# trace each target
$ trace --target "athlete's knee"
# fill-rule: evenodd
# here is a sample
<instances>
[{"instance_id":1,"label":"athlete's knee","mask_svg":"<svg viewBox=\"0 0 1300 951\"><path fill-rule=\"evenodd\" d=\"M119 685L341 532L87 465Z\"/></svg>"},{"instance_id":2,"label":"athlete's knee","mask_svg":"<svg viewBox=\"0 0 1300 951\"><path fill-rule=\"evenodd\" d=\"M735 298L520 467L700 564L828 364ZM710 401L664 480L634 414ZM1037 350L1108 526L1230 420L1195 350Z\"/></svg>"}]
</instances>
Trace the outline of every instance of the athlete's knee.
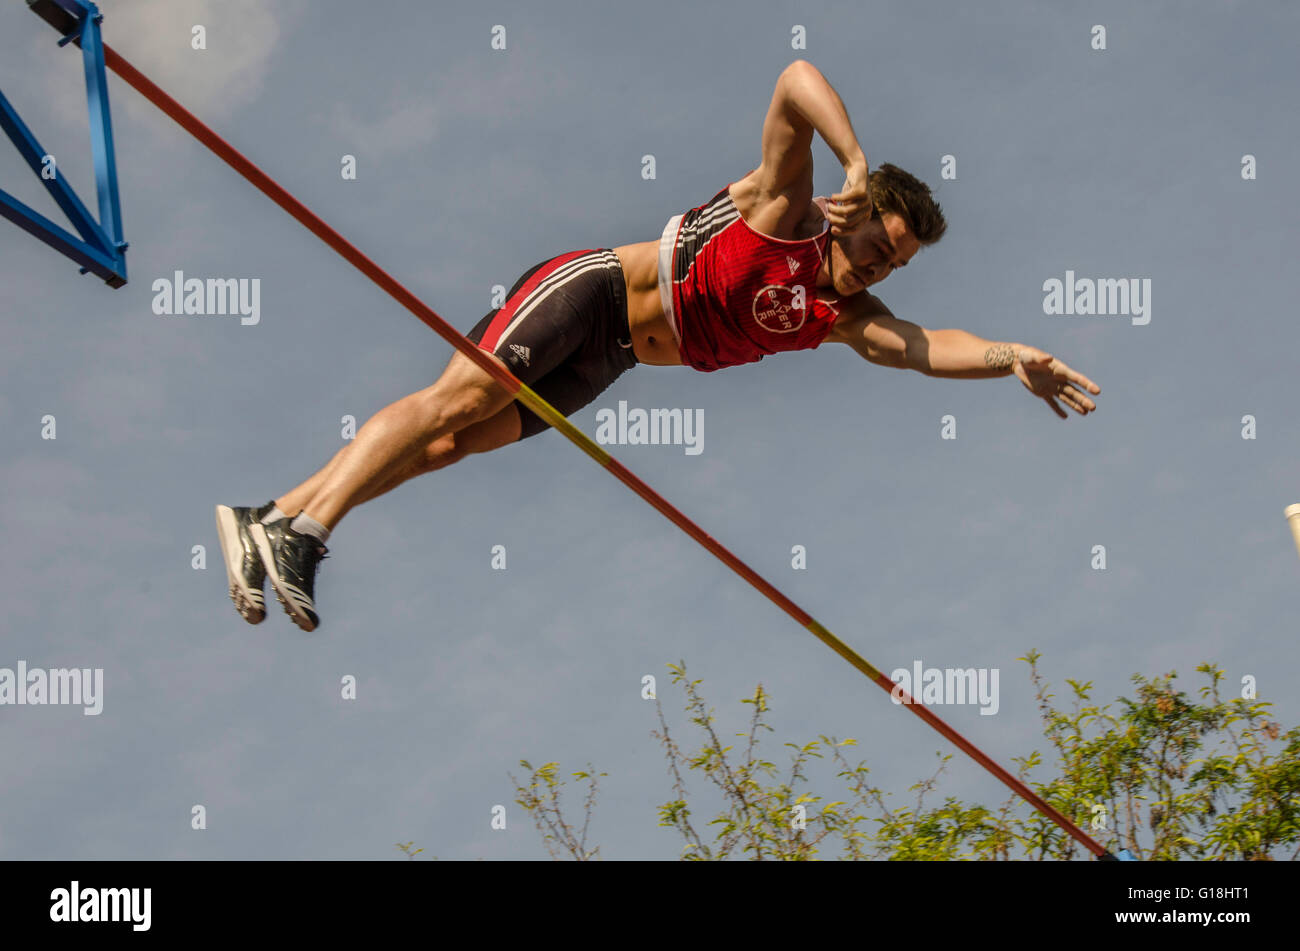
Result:
<instances>
[{"instance_id":1,"label":"athlete's knee","mask_svg":"<svg viewBox=\"0 0 1300 951\"><path fill-rule=\"evenodd\" d=\"M455 360L437 383L423 393L429 418L437 420L436 426L449 425L458 430L494 415L511 400L511 396L493 377L466 358L461 357L460 361Z\"/></svg>"}]
</instances>

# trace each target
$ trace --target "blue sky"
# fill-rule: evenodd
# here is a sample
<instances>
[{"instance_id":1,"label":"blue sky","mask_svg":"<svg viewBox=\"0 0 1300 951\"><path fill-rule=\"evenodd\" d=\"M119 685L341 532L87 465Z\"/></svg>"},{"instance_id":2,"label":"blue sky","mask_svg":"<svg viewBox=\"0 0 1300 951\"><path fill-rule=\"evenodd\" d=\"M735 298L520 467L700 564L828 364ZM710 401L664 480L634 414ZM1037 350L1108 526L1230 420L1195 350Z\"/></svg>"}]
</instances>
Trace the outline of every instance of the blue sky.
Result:
<instances>
[{"instance_id":1,"label":"blue sky","mask_svg":"<svg viewBox=\"0 0 1300 951\"><path fill-rule=\"evenodd\" d=\"M1130 675L1177 671L1191 690L1201 661L1221 664L1231 685L1253 675L1284 726L1294 724L1300 566L1281 511L1298 500L1294 276L1296 9L1284 3L1120 4L755 3L626 5L504 3L436 12L416 3L105 2L105 39L463 331L490 309L491 289L560 251L643 241L757 164L761 122L779 71L800 55L819 67L843 97L870 163L895 162L933 185L949 221L949 235L875 290L900 318L1047 349L1102 385L1096 414L1063 422L1013 380L949 381L867 364L844 346L782 355L718 373L640 366L574 418L589 433L602 406L702 408L705 448L614 446L618 457L878 667L981 667L1001 670L998 714L965 705L937 711L1003 764L1044 744L1021 654L1038 648L1049 680L1092 680L1101 699L1128 692ZM877 785L902 792L950 747L553 432L424 478L357 510L335 531L317 589L324 626L305 636L272 604L266 623L249 628L229 605L212 518L214 504L256 505L304 480L342 445L341 426L437 379L452 349L128 88L110 77L131 284L114 292L11 225L0 226L0 480L0 666L103 667L104 713L92 718L71 707L0 707L0 856L7 858L391 858L400 840L447 859L546 857L508 781L520 758L608 772L592 831L606 858L674 858L682 844L654 822L671 789L640 678L655 673L671 721L690 740L664 665L684 658L729 732L744 727L741 699L761 681L772 697L777 741L853 735ZM85 197L91 182L79 58L19 3L0 6L0 86ZM262 321L154 315L151 283L175 272L260 279ZM1066 274L1151 280L1151 322L1045 315L1043 283ZM973 763L954 757L943 791L990 805L1005 791ZM39 186L8 145L0 149L0 186L46 210ZM838 191L843 173L820 141L815 151L818 193ZM358 157L358 180L339 177L342 155ZM207 51L189 49L193 24L207 27ZM508 570L490 570L492 546L507 546ZM339 699L342 676L358 678L358 700ZM208 830L190 830L193 804L207 807ZM492 805L507 804L507 829L490 829ZM507 50L490 49L492 25L507 27ZM807 547L807 570L791 569L791 546ZM1092 25L1106 26L1107 50L1091 49ZM790 49L793 25L807 28L807 50ZM207 546L207 570L191 568L192 546ZM1093 545L1106 546L1107 570L1091 570ZM1242 180L1244 154L1257 157L1258 179ZM656 156L657 178L641 179L642 155ZM956 157L956 179L940 180L942 156ZM57 440L40 438L45 415L57 418ZM939 438L950 413L959 438Z\"/></svg>"}]
</instances>

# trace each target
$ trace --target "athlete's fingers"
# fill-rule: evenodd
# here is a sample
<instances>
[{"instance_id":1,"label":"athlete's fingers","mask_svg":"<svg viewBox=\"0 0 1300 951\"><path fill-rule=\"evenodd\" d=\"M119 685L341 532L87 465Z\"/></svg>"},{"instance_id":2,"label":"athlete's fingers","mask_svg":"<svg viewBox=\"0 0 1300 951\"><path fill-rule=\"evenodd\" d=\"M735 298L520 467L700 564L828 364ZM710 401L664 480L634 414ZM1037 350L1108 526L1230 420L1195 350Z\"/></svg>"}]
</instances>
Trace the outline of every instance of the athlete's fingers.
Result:
<instances>
[{"instance_id":1,"label":"athlete's fingers","mask_svg":"<svg viewBox=\"0 0 1300 951\"><path fill-rule=\"evenodd\" d=\"M843 221L852 212L852 208L847 202L833 202L827 208L827 215L833 220L838 220Z\"/></svg>"},{"instance_id":2,"label":"athlete's fingers","mask_svg":"<svg viewBox=\"0 0 1300 951\"><path fill-rule=\"evenodd\" d=\"M838 193L832 195L832 199L836 201L853 200L864 200L870 197L869 192L865 183L860 183L846 182L845 187Z\"/></svg>"},{"instance_id":3,"label":"athlete's fingers","mask_svg":"<svg viewBox=\"0 0 1300 951\"><path fill-rule=\"evenodd\" d=\"M834 233L839 234L852 232L865 223L869 218L866 207L859 203L844 202L827 207L827 217L831 224Z\"/></svg>"},{"instance_id":4,"label":"athlete's fingers","mask_svg":"<svg viewBox=\"0 0 1300 951\"><path fill-rule=\"evenodd\" d=\"M1080 391L1070 384L1063 384L1062 388L1063 392L1068 392L1075 401L1087 411L1092 411L1096 409L1096 404L1087 395Z\"/></svg>"},{"instance_id":5,"label":"athlete's fingers","mask_svg":"<svg viewBox=\"0 0 1300 951\"><path fill-rule=\"evenodd\" d=\"M860 220L856 220L842 207L828 210L827 216L831 224L833 232L838 235L850 232L860 224Z\"/></svg>"},{"instance_id":6,"label":"athlete's fingers","mask_svg":"<svg viewBox=\"0 0 1300 951\"><path fill-rule=\"evenodd\" d=\"M1061 362L1058 368L1066 380L1077 385L1094 394L1100 394L1100 387L1084 375L1073 370Z\"/></svg>"},{"instance_id":7,"label":"athlete's fingers","mask_svg":"<svg viewBox=\"0 0 1300 951\"><path fill-rule=\"evenodd\" d=\"M1087 410L1083 403L1080 395L1075 391L1069 387L1063 386L1057 394L1058 398L1081 415L1086 415Z\"/></svg>"},{"instance_id":8,"label":"athlete's fingers","mask_svg":"<svg viewBox=\"0 0 1300 951\"><path fill-rule=\"evenodd\" d=\"M1061 384L1060 395L1081 415L1086 415L1096 409L1096 404L1085 395L1070 384Z\"/></svg>"},{"instance_id":9,"label":"athlete's fingers","mask_svg":"<svg viewBox=\"0 0 1300 951\"><path fill-rule=\"evenodd\" d=\"M1060 407L1058 403L1050 396L1045 396L1044 399L1052 410L1062 419L1068 419L1068 413Z\"/></svg>"},{"instance_id":10,"label":"athlete's fingers","mask_svg":"<svg viewBox=\"0 0 1300 951\"><path fill-rule=\"evenodd\" d=\"M855 225L846 217L839 217L831 220L831 229L833 233L839 236L847 235L855 229Z\"/></svg>"}]
</instances>

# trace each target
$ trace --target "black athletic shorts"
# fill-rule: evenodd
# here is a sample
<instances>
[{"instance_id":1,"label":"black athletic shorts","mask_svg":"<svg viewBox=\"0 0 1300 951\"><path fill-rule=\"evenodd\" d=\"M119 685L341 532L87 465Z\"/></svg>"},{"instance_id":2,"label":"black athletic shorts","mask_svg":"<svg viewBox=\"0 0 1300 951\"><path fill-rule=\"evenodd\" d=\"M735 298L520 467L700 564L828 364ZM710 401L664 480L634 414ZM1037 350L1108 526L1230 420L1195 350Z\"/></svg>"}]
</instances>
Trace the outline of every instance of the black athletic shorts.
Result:
<instances>
[{"instance_id":1,"label":"black athletic shorts","mask_svg":"<svg viewBox=\"0 0 1300 951\"><path fill-rule=\"evenodd\" d=\"M567 417L588 404L637 362L632 347L623 274L617 255L610 249L571 251L534 266L515 283L502 307L487 314L467 335L468 339L499 357L516 376ZM550 427L547 423L518 401L523 439Z\"/></svg>"}]
</instances>

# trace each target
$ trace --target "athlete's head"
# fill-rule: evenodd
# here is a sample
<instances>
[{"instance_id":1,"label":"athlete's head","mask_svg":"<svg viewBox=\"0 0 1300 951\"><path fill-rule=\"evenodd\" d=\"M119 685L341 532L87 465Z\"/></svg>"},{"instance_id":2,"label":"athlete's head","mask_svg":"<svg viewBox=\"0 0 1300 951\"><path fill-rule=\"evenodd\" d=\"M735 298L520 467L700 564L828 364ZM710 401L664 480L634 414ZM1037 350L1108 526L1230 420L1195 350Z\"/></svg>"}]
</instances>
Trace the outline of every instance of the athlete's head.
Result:
<instances>
[{"instance_id":1,"label":"athlete's head","mask_svg":"<svg viewBox=\"0 0 1300 951\"><path fill-rule=\"evenodd\" d=\"M921 247L937 243L946 231L946 223L939 205L934 201L928 186L905 171L891 164L883 164L871 172L869 177L875 210L872 219L850 234L832 237L828 263L831 282L837 294L847 296L881 281L897 268L905 266Z\"/></svg>"}]
</instances>

